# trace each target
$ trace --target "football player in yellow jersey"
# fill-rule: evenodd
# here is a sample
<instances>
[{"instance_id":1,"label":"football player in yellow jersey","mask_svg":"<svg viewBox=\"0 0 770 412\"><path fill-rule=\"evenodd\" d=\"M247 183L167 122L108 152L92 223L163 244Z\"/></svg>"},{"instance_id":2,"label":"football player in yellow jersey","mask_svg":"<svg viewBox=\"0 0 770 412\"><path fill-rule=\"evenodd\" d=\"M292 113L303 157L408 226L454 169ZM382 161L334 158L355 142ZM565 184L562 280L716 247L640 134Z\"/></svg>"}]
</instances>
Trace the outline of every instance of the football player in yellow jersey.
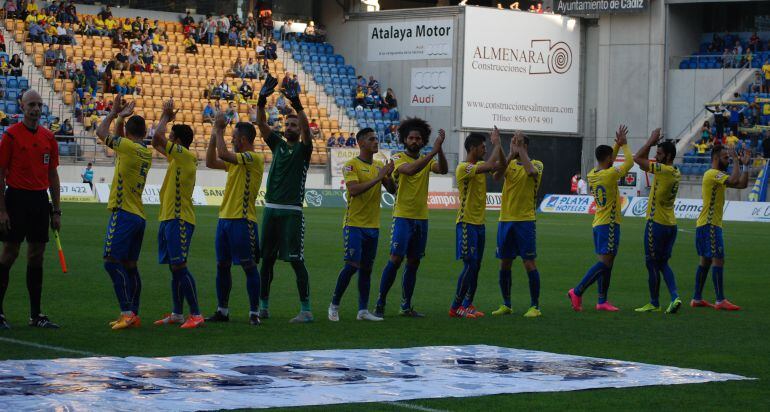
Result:
<instances>
[{"instance_id":1,"label":"football player in yellow jersey","mask_svg":"<svg viewBox=\"0 0 770 412\"><path fill-rule=\"evenodd\" d=\"M618 188L619 179L625 176L633 165L633 156L627 144L628 128L622 124L616 133L615 146L611 147L606 145L600 145L594 150L598 165L588 173L589 185L595 200L596 208L593 223L593 234L595 250L599 261L589 269L578 285L568 291L568 296L575 311L582 311L582 295L588 287L598 280L599 295L596 310L603 311L615 311L620 310L606 300L610 283L612 266L619 247L622 206ZM624 163L619 166L613 166L616 156L622 148L624 156Z\"/></svg>"},{"instance_id":2,"label":"football player in yellow jersey","mask_svg":"<svg viewBox=\"0 0 770 412\"><path fill-rule=\"evenodd\" d=\"M260 255L256 210L256 200L261 184L264 168L264 156L254 152L254 141L256 137L256 128L251 123L239 122L235 124L232 134L232 146L234 151L228 150L224 137L227 121L223 111L217 111L206 156L206 167L214 169L227 170L227 178L224 196L220 209L215 241L217 268L216 284L218 307L216 312L205 320L211 322L229 322L229 297L232 285L231 264L240 265L246 276L246 288L248 293L250 306L249 323L254 326L260 325L259 310L260 277L257 265Z\"/></svg>"},{"instance_id":3,"label":"football player in yellow jersey","mask_svg":"<svg viewBox=\"0 0 770 412\"><path fill-rule=\"evenodd\" d=\"M485 221L487 182L487 174L496 170L501 155L499 130L495 127L490 135L490 139L493 145L492 155L487 163L483 160L486 154L485 135L480 133L471 133L465 138L464 146L467 154L465 161L458 164L455 174L460 196L460 206L457 213L456 224L456 260L463 259L464 267L458 279L455 296L449 311L449 317L459 317L474 318L484 316L483 312L477 311L472 303L476 290L478 277L485 247Z\"/></svg>"},{"instance_id":4,"label":"football player in yellow jersey","mask_svg":"<svg viewBox=\"0 0 770 412\"><path fill-rule=\"evenodd\" d=\"M507 158L499 164L494 176L498 180L504 177L501 211L498 224L496 257L501 259L499 277L499 283L503 299L503 304L492 315L504 315L511 314L511 271L513 259L519 256L527 273L530 293L530 306L524 316L529 318L541 316L539 305L540 285L540 275L535 263L536 255L536 229L535 220L536 198L543 171L543 163L528 157L528 138L520 132L516 132L511 142L510 152ZM504 156L500 147L500 157Z\"/></svg>"},{"instance_id":5,"label":"football player in yellow jersey","mask_svg":"<svg viewBox=\"0 0 770 412\"><path fill-rule=\"evenodd\" d=\"M394 155L394 177L398 186L393 215L390 258L383 271L375 313L376 317L383 317L387 295L395 280L399 268L405 255L407 260L403 274L401 310L399 315L407 317L424 317L415 311L411 302L416 282L417 271L421 260L425 253L428 233L428 211L427 202L429 173L445 174L449 171L442 145L445 139L445 131L441 128L429 154L422 155L421 150L428 144L431 128L424 120L417 118L409 118L401 122L398 129L399 141L405 148L405 152Z\"/></svg>"},{"instance_id":6,"label":"football player in yellow jersey","mask_svg":"<svg viewBox=\"0 0 770 412\"><path fill-rule=\"evenodd\" d=\"M146 133L145 120L140 116L133 116L134 102L124 102L119 94L115 99L111 110L96 130L97 137L116 153L116 162L108 205L108 209L112 211L105 236L104 257L104 266L111 278L120 305L121 315L117 320L111 323L112 329L121 329L140 326L139 311L141 288L141 281L137 265L143 239L146 222L142 201L142 195L152 159L151 150L142 143ZM114 134L110 134L110 128L113 121L117 121ZM123 119L130 116L124 125Z\"/></svg>"},{"instance_id":7,"label":"football player in yellow jersey","mask_svg":"<svg viewBox=\"0 0 770 412\"><path fill-rule=\"evenodd\" d=\"M386 164L374 159L374 154L378 152L378 140L376 132L370 128L363 128L357 133L356 138L359 148L359 155L345 163L343 169L348 201L343 225L344 253L345 264L339 275L328 311L329 321L339 321L339 309L340 301L353 275L358 272L359 307L357 320L382 321L382 317L376 317L368 311L371 272L376 254L379 234L381 187L385 186L386 190L395 194L396 187L391 175L394 169L394 162L389 160Z\"/></svg>"},{"instance_id":8,"label":"football player in yellow jersey","mask_svg":"<svg viewBox=\"0 0 770 412\"><path fill-rule=\"evenodd\" d=\"M175 118L174 101L169 100L164 103L161 117L156 127L152 142L153 147L168 158L169 163L160 193L161 207L159 218L158 245L159 263L168 264L172 275L171 285L173 308L170 314L155 322L156 325L181 324L181 328L197 328L205 322L200 314L195 281L187 266L187 257L196 222L192 201L192 197L196 179L197 165L197 156L188 149L194 138L194 133L190 125L178 124L173 125L167 140L165 136L167 124ZM186 298L190 308L190 315L186 321L183 316L183 305Z\"/></svg>"},{"instance_id":9,"label":"football player in yellow jersey","mask_svg":"<svg viewBox=\"0 0 770 412\"><path fill-rule=\"evenodd\" d=\"M696 249L700 259L696 274L694 295L690 305L694 307L713 307L719 310L739 310L740 308L727 300L724 295L723 280L724 250L722 232L722 220L725 198L725 187L743 189L748 186L748 177L750 157L749 153L744 151L739 158L735 150L719 145L712 148L711 159L711 168L705 172L702 182L703 207L697 220L696 235ZM702 298L702 293L709 269L713 264L712 275L717 304L713 305ZM726 174L731 158L733 162L733 168L730 175Z\"/></svg>"},{"instance_id":10,"label":"football player in yellow jersey","mask_svg":"<svg viewBox=\"0 0 770 412\"><path fill-rule=\"evenodd\" d=\"M645 261L648 272L648 282L650 297L650 302L642 307L634 309L638 312L661 312L659 300L660 280L661 274L671 294L671 300L666 310L667 315L677 313L682 304L677 289L674 272L668 264L677 235L677 228L674 207L678 190L681 173L673 164L676 154L676 147L673 142L667 141L661 142L662 136L660 128L653 130L650 137L634 156L634 161L641 169L654 175L651 191L648 197L644 238ZM648 160L650 150L653 146L657 146L654 163Z\"/></svg>"}]
</instances>

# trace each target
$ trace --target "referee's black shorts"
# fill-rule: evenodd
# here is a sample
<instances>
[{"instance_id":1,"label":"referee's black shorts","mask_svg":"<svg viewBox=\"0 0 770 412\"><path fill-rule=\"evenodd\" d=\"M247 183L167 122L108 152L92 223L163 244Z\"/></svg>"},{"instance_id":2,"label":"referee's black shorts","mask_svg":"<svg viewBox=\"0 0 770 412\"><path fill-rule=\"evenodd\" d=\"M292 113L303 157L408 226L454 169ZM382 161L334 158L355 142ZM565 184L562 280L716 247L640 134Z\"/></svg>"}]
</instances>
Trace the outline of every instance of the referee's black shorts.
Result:
<instances>
[{"instance_id":1,"label":"referee's black shorts","mask_svg":"<svg viewBox=\"0 0 770 412\"><path fill-rule=\"evenodd\" d=\"M21 243L25 240L31 243L47 243L49 239L49 229L51 208L47 191L33 191L8 187L5 192L6 209L8 213L10 222L10 232L0 233L0 240L10 242Z\"/></svg>"}]
</instances>

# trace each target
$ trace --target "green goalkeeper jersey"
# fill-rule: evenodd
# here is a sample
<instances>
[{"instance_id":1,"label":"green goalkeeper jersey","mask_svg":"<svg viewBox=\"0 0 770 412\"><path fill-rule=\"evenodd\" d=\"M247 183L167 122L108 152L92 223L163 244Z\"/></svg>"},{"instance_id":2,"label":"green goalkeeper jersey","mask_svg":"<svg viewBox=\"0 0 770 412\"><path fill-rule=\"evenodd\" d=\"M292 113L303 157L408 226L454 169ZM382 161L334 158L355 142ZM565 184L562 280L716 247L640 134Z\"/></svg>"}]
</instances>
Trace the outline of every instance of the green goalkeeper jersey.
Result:
<instances>
[{"instance_id":1,"label":"green goalkeeper jersey","mask_svg":"<svg viewBox=\"0 0 770 412\"><path fill-rule=\"evenodd\" d=\"M273 154L272 162L270 166L266 187L265 203L284 205L302 206L304 197L306 179L312 152L312 144L305 144L301 140L291 145L278 134L274 132L267 137L266 141Z\"/></svg>"}]
</instances>

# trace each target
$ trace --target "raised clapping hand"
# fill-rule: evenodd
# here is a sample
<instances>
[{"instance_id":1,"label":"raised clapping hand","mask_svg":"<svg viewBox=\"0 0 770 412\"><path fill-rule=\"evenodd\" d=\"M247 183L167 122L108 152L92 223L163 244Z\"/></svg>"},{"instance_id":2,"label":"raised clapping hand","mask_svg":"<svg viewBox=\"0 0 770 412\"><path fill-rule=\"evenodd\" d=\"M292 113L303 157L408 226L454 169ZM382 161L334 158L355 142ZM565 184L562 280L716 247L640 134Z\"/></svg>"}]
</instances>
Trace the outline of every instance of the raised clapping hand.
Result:
<instances>
[{"instance_id":1,"label":"raised clapping hand","mask_svg":"<svg viewBox=\"0 0 770 412\"><path fill-rule=\"evenodd\" d=\"M178 111L179 110L174 110L174 103L173 99L170 99L163 103L163 116L167 117L169 121L173 121Z\"/></svg>"},{"instance_id":2,"label":"raised clapping hand","mask_svg":"<svg viewBox=\"0 0 770 412\"><path fill-rule=\"evenodd\" d=\"M491 143L494 145L498 145L500 142L500 134L498 128L495 126L493 126L493 130L490 136Z\"/></svg>"},{"instance_id":3,"label":"raised clapping hand","mask_svg":"<svg viewBox=\"0 0 770 412\"><path fill-rule=\"evenodd\" d=\"M656 129L652 131L649 141L651 146L657 145L664 137L662 133L661 128L656 128Z\"/></svg>"},{"instance_id":4,"label":"raised clapping hand","mask_svg":"<svg viewBox=\"0 0 770 412\"><path fill-rule=\"evenodd\" d=\"M393 160L388 160L383 167L379 169L379 176L381 179L390 176L394 170L394 164Z\"/></svg>"},{"instance_id":5,"label":"raised clapping hand","mask_svg":"<svg viewBox=\"0 0 770 412\"><path fill-rule=\"evenodd\" d=\"M268 75L260 90L259 95L261 97L268 97L274 93L275 89L278 84L278 80L270 75Z\"/></svg>"},{"instance_id":6,"label":"raised clapping hand","mask_svg":"<svg viewBox=\"0 0 770 412\"><path fill-rule=\"evenodd\" d=\"M433 146L433 150L431 150L435 153L439 153L443 150L442 146L445 139L445 130L443 129L439 129L437 138L436 139Z\"/></svg>"},{"instance_id":7,"label":"raised clapping hand","mask_svg":"<svg viewBox=\"0 0 770 412\"><path fill-rule=\"evenodd\" d=\"M224 112L220 110L217 110L214 117L214 128L215 128L219 130L223 130L225 129L227 125L227 121Z\"/></svg>"},{"instance_id":8,"label":"raised clapping hand","mask_svg":"<svg viewBox=\"0 0 770 412\"><path fill-rule=\"evenodd\" d=\"M624 125L620 125L616 133L616 137L615 142L618 146L623 146L627 144L627 142L628 128Z\"/></svg>"}]
</instances>

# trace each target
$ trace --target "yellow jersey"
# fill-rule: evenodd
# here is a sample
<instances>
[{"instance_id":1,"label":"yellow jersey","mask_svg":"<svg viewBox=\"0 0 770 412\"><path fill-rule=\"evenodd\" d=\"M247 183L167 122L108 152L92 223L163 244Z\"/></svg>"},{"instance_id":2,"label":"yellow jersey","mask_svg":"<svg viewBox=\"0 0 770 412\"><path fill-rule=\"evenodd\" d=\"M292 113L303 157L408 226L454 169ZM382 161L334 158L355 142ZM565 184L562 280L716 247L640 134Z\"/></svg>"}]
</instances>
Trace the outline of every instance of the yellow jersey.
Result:
<instances>
[{"instance_id":1,"label":"yellow jersey","mask_svg":"<svg viewBox=\"0 0 770 412\"><path fill-rule=\"evenodd\" d=\"M732 134L726 137L726 145L730 147L735 147L736 145L740 140L738 137Z\"/></svg>"},{"instance_id":2,"label":"yellow jersey","mask_svg":"<svg viewBox=\"0 0 770 412\"><path fill-rule=\"evenodd\" d=\"M542 162L533 159L531 162L538 174L534 176L529 176L523 165L517 159L513 159L506 168L504 178L501 209L499 221L535 221L536 196L541 180L543 168Z\"/></svg>"},{"instance_id":3,"label":"yellow jersey","mask_svg":"<svg viewBox=\"0 0 770 412\"><path fill-rule=\"evenodd\" d=\"M348 201L343 226L348 226L364 228L379 228L380 214L381 182L379 182L366 191L355 196L347 195ZM346 183L356 182L363 183L371 181L377 178L380 170L384 165L381 161L375 160L370 164L356 157L344 163L343 170L343 175Z\"/></svg>"},{"instance_id":4,"label":"yellow jersey","mask_svg":"<svg viewBox=\"0 0 770 412\"><path fill-rule=\"evenodd\" d=\"M649 163L649 172L654 174L653 182L647 206L647 219L662 225L672 226L676 225L676 220L674 212L674 205L678 191L681 174L676 167L664 164L656 163Z\"/></svg>"},{"instance_id":5,"label":"yellow jersey","mask_svg":"<svg viewBox=\"0 0 770 412\"><path fill-rule=\"evenodd\" d=\"M770 64L764 64L761 69L765 76L765 77L766 80L770 80Z\"/></svg>"},{"instance_id":6,"label":"yellow jersey","mask_svg":"<svg viewBox=\"0 0 770 412\"><path fill-rule=\"evenodd\" d=\"M484 163L484 161L479 161L474 164L467 162L460 162L457 167L455 173L459 191L459 196L460 206L457 213L456 223L465 223L477 225L483 225L485 222L487 183L485 173L477 173L478 167Z\"/></svg>"},{"instance_id":7,"label":"yellow jersey","mask_svg":"<svg viewBox=\"0 0 770 412\"><path fill-rule=\"evenodd\" d=\"M139 216L146 220L143 207L142 196L148 172L151 166L152 158L151 150L142 144L133 141L125 137L111 136L104 140L106 145L116 152L116 158L114 172L108 204L108 209L112 210L119 209Z\"/></svg>"},{"instance_id":8,"label":"yellow jersey","mask_svg":"<svg viewBox=\"0 0 770 412\"><path fill-rule=\"evenodd\" d=\"M118 77L113 81L114 85L119 86L126 86L127 82L127 79L124 77Z\"/></svg>"},{"instance_id":9,"label":"yellow jersey","mask_svg":"<svg viewBox=\"0 0 770 412\"><path fill-rule=\"evenodd\" d=\"M588 182L592 192L595 201L596 209L593 221L593 226L612 224L620 224L622 216L622 206L618 186L619 179L626 175L633 165L633 156L627 144L622 147L624 155L624 163L619 166L613 166L602 170L592 169L588 175ZM614 154L618 152L618 147L614 147Z\"/></svg>"},{"instance_id":10,"label":"yellow jersey","mask_svg":"<svg viewBox=\"0 0 770 412\"><path fill-rule=\"evenodd\" d=\"M401 165L411 163L417 160L403 152L398 153L393 156L395 170L393 174L398 186L394 208L393 217L427 220L428 216L428 208L427 201L429 177L431 172L432 166L436 163L436 159L431 159L427 166L417 173L410 176L398 174L398 169Z\"/></svg>"},{"instance_id":11,"label":"yellow jersey","mask_svg":"<svg viewBox=\"0 0 770 412\"><path fill-rule=\"evenodd\" d=\"M132 76L128 78L127 82L127 86L133 88L135 88L137 85L138 81L137 77L133 76Z\"/></svg>"},{"instance_id":12,"label":"yellow jersey","mask_svg":"<svg viewBox=\"0 0 770 412\"><path fill-rule=\"evenodd\" d=\"M196 180L197 162L197 157L184 146L168 141L164 150L169 162L168 168L160 192L160 211L159 220L163 221L175 219L180 219L193 225L196 223L192 202L193 192Z\"/></svg>"},{"instance_id":13,"label":"yellow jersey","mask_svg":"<svg viewBox=\"0 0 770 412\"><path fill-rule=\"evenodd\" d=\"M705 154L709 147L709 145L705 143L698 143L694 144L694 146L697 150L697 153L700 154Z\"/></svg>"},{"instance_id":14,"label":"yellow jersey","mask_svg":"<svg viewBox=\"0 0 770 412\"><path fill-rule=\"evenodd\" d=\"M722 227L722 221L725 198L725 184L729 177L726 173L716 169L710 169L705 172L702 181L702 195L703 205L695 227L703 226L708 224Z\"/></svg>"},{"instance_id":15,"label":"yellow jersey","mask_svg":"<svg viewBox=\"0 0 770 412\"><path fill-rule=\"evenodd\" d=\"M256 210L256 199L260 189L264 170L264 155L253 152L236 153L237 164L225 163L227 178L223 200L219 212L219 218L226 219L247 219L257 223Z\"/></svg>"}]
</instances>

